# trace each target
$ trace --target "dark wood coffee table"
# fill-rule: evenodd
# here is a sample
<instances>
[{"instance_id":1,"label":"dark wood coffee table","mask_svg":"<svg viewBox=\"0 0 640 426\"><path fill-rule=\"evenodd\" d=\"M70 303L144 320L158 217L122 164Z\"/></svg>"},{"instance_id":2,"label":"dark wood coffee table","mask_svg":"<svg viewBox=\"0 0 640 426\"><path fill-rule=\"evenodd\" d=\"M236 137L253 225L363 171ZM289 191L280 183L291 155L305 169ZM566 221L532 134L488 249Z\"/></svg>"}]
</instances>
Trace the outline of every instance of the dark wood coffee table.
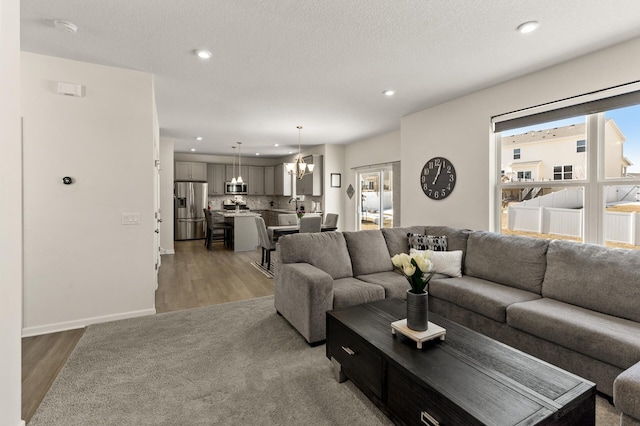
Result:
<instances>
[{"instance_id":1,"label":"dark wood coffee table","mask_svg":"<svg viewBox=\"0 0 640 426\"><path fill-rule=\"evenodd\" d=\"M434 314L430 313L430 321L447 329L445 341L436 340L425 342L422 349L417 349L415 342L401 335L391 333L391 322L407 317L405 301L397 299L387 299L381 301L328 312L326 355L333 362L337 380L350 379L384 412L397 424L460 425L595 425L595 384L575 375Z\"/></svg>"}]
</instances>

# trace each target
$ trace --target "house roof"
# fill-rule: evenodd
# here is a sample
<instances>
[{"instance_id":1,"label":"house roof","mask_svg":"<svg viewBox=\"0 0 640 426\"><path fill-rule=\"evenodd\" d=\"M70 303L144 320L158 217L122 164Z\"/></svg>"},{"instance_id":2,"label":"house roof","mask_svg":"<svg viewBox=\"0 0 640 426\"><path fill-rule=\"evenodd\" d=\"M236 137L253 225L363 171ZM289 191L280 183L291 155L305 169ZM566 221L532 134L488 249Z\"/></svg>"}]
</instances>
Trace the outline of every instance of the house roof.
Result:
<instances>
[{"instance_id":1,"label":"house roof","mask_svg":"<svg viewBox=\"0 0 640 426\"><path fill-rule=\"evenodd\" d=\"M585 139L586 131L586 124L583 123L540 130L529 131L525 133L503 136L502 139L502 146L511 146L521 144L547 141L553 139L567 138L574 137L576 140Z\"/></svg>"}]
</instances>

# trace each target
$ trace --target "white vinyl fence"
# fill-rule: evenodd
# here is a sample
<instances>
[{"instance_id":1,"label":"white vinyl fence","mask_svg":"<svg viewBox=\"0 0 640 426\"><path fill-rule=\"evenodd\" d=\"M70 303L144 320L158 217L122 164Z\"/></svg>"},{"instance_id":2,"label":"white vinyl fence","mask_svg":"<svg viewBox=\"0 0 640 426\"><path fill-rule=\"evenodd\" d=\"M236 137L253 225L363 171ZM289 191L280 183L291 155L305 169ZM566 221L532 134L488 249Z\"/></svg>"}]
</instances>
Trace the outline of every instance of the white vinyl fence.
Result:
<instances>
[{"instance_id":1,"label":"white vinyl fence","mask_svg":"<svg viewBox=\"0 0 640 426\"><path fill-rule=\"evenodd\" d=\"M573 209L511 205L508 209L507 225L510 230L558 235L583 238L583 209ZM634 245L640 245L640 214L633 212L605 212L605 241L624 243Z\"/></svg>"}]
</instances>

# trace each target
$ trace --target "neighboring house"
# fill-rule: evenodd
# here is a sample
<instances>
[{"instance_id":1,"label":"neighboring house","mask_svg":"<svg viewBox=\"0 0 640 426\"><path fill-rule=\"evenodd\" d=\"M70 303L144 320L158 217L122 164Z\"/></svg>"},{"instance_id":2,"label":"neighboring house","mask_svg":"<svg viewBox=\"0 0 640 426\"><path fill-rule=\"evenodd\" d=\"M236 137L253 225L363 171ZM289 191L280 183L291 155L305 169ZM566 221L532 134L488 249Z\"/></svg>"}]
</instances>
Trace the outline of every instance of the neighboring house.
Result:
<instances>
[{"instance_id":1,"label":"neighboring house","mask_svg":"<svg viewBox=\"0 0 640 426\"><path fill-rule=\"evenodd\" d=\"M523 134L502 136L502 154L501 152L503 182L518 182L576 180L585 179L587 162L586 123L571 125L541 130L529 131ZM632 165L631 161L623 155L623 150L625 138L613 119L607 119L605 126L605 174L607 178L623 177L627 176L627 168Z\"/></svg>"}]
</instances>

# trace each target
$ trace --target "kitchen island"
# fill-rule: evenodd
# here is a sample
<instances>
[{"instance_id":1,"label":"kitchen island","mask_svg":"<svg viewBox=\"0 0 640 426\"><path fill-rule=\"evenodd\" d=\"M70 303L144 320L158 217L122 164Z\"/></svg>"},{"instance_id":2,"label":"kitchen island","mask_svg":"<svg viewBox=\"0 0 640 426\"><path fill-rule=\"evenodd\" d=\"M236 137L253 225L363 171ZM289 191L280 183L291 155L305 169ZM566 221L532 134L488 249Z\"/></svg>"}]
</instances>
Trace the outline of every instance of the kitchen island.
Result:
<instances>
[{"instance_id":1,"label":"kitchen island","mask_svg":"<svg viewBox=\"0 0 640 426\"><path fill-rule=\"evenodd\" d=\"M257 229L255 222L255 217L260 217L261 215L257 213L247 212L239 211L241 212L215 212L214 214L222 216L224 219L225 223L232 225L232 238L231 236L233 250L237 252L244 251L253 251L257 249L259 245L259 239Z\"/></svg>"}]
</instances>

